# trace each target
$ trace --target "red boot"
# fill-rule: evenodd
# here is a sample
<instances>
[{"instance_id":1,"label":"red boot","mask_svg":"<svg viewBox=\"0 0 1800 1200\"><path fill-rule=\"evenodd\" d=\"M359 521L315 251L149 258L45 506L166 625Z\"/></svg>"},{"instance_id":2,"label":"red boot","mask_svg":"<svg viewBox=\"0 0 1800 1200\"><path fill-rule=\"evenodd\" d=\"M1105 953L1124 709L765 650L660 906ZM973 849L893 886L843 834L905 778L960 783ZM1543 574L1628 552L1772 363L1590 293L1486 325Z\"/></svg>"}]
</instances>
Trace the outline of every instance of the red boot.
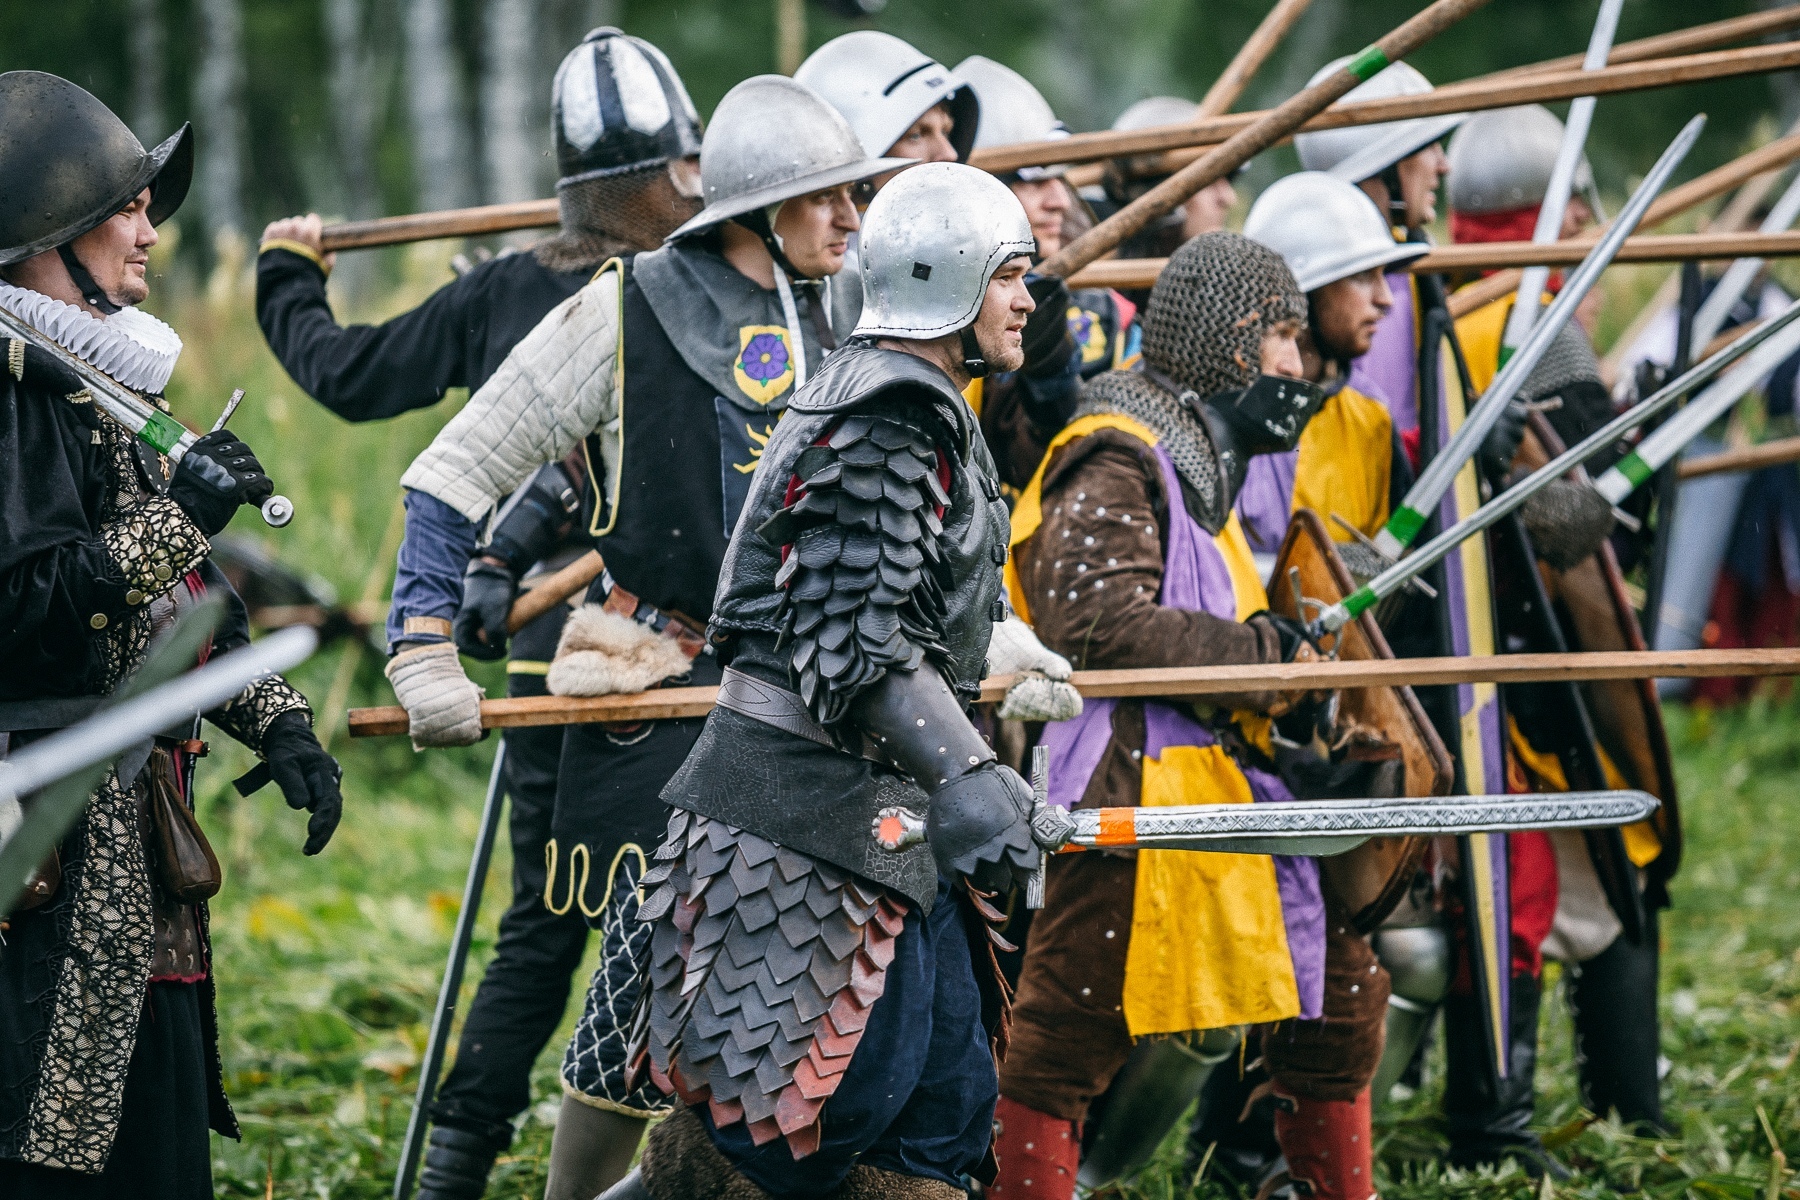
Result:
<instances>
[{"instance_id":1,"label":"red boot","mask_svg":"<svg viewBox=\"0 0 1800 1200\"><path fill-rule=\"evenodd\" d=\"M1366 1088L1353 1101L1325 1100L1290 1096L1278 1091L1274 1131L1297 1192L1317 1200L1370 1200L1374 1195L1372 1172L1371 1101Z\"/></svg>"},{"instance_id":2,"label":"red boot","mask_svg":"<svg viewBox=\"0 0 1800 1200\"><path fill-rule=\"evenodd\" d=\"M996 1200L1072 1200L1080 1157L1080 1140L1076 1122L1039 1112L1002 1095L997 1104L994 1150L998 1163L998 1177L986 1194Z\"/></svg>"}]
</instances>

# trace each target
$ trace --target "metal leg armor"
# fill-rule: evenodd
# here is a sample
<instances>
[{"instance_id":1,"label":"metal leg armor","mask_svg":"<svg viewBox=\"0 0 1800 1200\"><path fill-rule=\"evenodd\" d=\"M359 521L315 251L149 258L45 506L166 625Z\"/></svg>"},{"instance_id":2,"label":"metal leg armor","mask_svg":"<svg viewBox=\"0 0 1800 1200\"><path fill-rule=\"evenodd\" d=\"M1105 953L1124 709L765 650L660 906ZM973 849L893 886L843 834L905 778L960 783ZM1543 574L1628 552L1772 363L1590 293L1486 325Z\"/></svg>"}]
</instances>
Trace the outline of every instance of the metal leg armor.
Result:
<instances>
[{"instance_id":1,"label":"metal leg armor","mask_svg":"<svg viewBox=\"0 0 1800 1200\"><path fill-rule=\"evenodd\" d=\"M1656 912L1650 908L1645 936L1637 945L1621 936L1596 957L1566 970L1569 1003L1574 1016L1578 1068L1584 1103L1591 1111L1604 1115L1616 1111L1621 1121L1665 1131L1660 1096L1657 997L1658 969L1658 938Z\"/></svg>"},{"instance_id":2,"label":"metal leg armor","mask_svg":"<svg viewBox=\"0 0 1800 1200\"><path fill-rule=\"evenodd\" d=\"M1385 1024L1385 1047L1369 1091L1376 1107L1384 1103L1395 1083L1402 1077L1424 1040L1448 990L1452 964L1452 950L1448 931L1440 924L1380 928L1372 937L1372 945L1392 982Z\"/></svg>"},{"instance_id":3,"label":"metal leg armor","mask_svg":"<svg viewBox=\"0 0 1800 1200\"><path fill-rule=\"evenodd\" d=\"M1274 1097L1265 1086L1268 1078L1261 1066L1252 1066L1240 1076L1235 1064L1223 1072L1214 1072L1202 1089L1196 1120L1190 1132L1187 1153L1187 1177L1191 1179L1205 1161L1211 1178L1222 1178L1251 1195L1279 1166L1282 1154L1273 1132Z\"/></svg>"},{"instance_id":4,"label":"metal leg armor","mask_svg":"<svg viewBox=\"0 0 1800 1200\"><path fill-rule=\"evenodd\" d=\"M1182 1037L1141 1040L1105 1094L1097 1101L1090 1115L1079 1174L1081 1186L1092 1191L1130 1176L1147 1164L1159 1144L1194 1099L1198 1097L1216 1066L1234 1055L1242 1034L1237 1028L1206 1031L1192 1042Z\"/></svg>"}]
</instances>

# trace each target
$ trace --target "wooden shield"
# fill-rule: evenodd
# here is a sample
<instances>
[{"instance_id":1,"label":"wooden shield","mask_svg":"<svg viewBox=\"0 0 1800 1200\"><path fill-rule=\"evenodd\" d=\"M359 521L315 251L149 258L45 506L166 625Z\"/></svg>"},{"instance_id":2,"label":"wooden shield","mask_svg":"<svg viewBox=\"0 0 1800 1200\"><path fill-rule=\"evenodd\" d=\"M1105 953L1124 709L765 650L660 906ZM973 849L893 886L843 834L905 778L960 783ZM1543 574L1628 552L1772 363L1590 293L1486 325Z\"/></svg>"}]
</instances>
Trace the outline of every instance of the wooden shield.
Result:
<instances>
[{"instance_id":1,"label":"wooden shield","mask_svg":"<svg viewBox=\"0 0 1800 1200\"><path fill-rule=\"evenodd\" d=\"M1340 712L1401 747L1404 795L1416 797L1448 795L1453 779L1452 760L1410 687L1346 689L1340 694ZM1358 932L1372 932L1403 898L1425 853L1429 838L1374 838L1352 852L1321 860L1322 879L1349 908ZM1304 598L1334 604L1356 588L1318 514L1304 507L1294 514L1282 545L1268 591L1272 611L1299 619L1310 615L1297 612L1288 574L1296 567ZM1393 654L1371 615L1365 613L1339 631L1337 657L1347 660L1391 659Z\"/></svg>"},{"instance_id":2,"label":"wooden shield","mask_svg":"<svg viewBox=\"0 0 1800 1200\"><path fill-rule=\"evenodd\" d=\"M1597 738L1630 787L1646 790L1662 802L1652 822L1663 849L1647 870L1653 880L1664 884L1676 873L1681 851L1681 826L1672 761L1654 680L1589 681L1580 685L1593 717ZM1564 573L1539 563L1550 599L1559 607L1571 651L1645 650L1647 646L1611 545L1604 543L1598 553ZM1515 463L1534 470L1565 449L1543 414L1532 413L1528 436L1522 444ZM1596 831L1589 841L1623 842L1619 830Z\"/></svg>"}]
</instances>

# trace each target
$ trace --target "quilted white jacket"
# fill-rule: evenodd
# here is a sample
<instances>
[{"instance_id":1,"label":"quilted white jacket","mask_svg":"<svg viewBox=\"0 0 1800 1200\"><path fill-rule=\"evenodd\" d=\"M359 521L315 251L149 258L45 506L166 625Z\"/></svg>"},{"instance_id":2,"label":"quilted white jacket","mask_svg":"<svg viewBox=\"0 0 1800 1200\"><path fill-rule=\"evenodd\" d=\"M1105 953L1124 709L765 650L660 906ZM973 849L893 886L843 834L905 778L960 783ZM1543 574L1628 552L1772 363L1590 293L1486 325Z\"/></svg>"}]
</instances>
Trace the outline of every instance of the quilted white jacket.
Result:
<instances>
[{"instance_id":1,"label":"quilted white jacket","mask_svg":"<svg viewBox=\"0 0 1800 1200\"><path fill-rule=\"evenodd\" d=\"M540 465L562 459L590 433L599 433L609 496L616 499L620 456L623 363L621 331L623 273L616 261L603 268L586 286L555 308L508 354L497 370L406 470L401 486L430 494L478 525Z\"/></svg>"}]
</instances>

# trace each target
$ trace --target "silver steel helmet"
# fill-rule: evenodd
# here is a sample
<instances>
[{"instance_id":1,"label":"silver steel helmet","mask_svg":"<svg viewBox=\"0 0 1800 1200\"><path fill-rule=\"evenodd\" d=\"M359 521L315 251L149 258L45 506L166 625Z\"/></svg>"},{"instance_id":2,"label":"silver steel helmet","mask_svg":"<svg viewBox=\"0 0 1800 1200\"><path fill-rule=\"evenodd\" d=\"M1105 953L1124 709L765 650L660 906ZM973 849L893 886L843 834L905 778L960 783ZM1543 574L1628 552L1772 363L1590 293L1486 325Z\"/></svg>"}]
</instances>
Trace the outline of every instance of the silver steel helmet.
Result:
<instances>
[{"instance_id":1,"label":"silver steel helmet","mask_svg":"<svg viewBox=\"0 0 1800 1200\"><path fill-rule=\"evenodd\" d=\"M1268 187L1251 207L1242 234L1280 253L1303 291L1309 293L1328 284L1373 268L1409 262L1429 252L1427 244L1397 242L1377 207L1359 187L1319 171L1289 175Z\"/></svg>"},{"instance_id":2,"label":"silver steel helmet","mask_svg":"<svg viewBox=\"0 0 1800 1200\"><path fill-rule=\"evenodd\" d=\"M1448 192L1451 208L1466 213L1491 213L1537 206L1544 200L1563 136L1564 124L1548 109L1538 104L1480 112L1472 115L1450 142ZM1596 204L1593 172L1585 156L1577 167L1573 188L1588 197L1591 206Z\"/></svg>"},{"instance_id":3,"label":"silver steel helmet","mask_svg":"<svg viewBox=\"0 0 1800 1200\"><path fill-rule=\"evenodd\" d=\"M609 26L592 30L563 60L554 78L552 100L553 132L561 187L699 153L702 135L701 122L681 79L665 55L652 44Z\"/></svg>"},{"instance_id":4,"label":"silver steel helmet","mask_svg":"<svg viewBox=\"0 0 1800 1200\"><path fill-rule=\"evenodd\" d=\"M957 74L894 35L874 30L857 30L831 40L812 53L797 69L794 79L817 92L845 118L870 157L884 156L918 119L940 103L948 105L953 122L950 139L960 162L966 160L975 140L980 108L975 93Z\"/></svg>"},{"instance_id":5,"label":"silver steel helmet","mask_svg":"<svg viewBox=\"0 0 1800 1200\"><path fill-rule=\"evenodd\" d=\"M1298 133L1294 143L1304 170L1325 171L1354 184L1373 177L1446 134L1466 120L1468 114L1447 114L1378 124ZM1338 103L1350 103L1430 93L1434 88L1420 71L1405 62L1394 62L1346 94ZM1309 80L1308 87L1321 82L1351 61L1348 55L1326 65Z\"/></svg>"},{"instance_id":6,"label":"silver steel helmet","mask_svg":"<svg viewBox=\"0 0 1800 1200\"><path fill-rule=\"evenodd\" d=\"M1025 143L1068 138L1070 132L1035 86L1022 75L1001 63L980 55L972 55L957 66L956 73L968 83L980 100L981 118L974 142L975 149L988 149ZM1023 167L1011 173L1016 178L1029 181L1058 177L1067 170L1063 165Z\"/></svg>"},{"instance_id":7,"label":"silver steel helmet","mask_svg":"<svg viewBox=\"0 0 1800 1200\"><path fill-rule=\"evenodd\" d=\"M1186 123L1193 120L1198 104L1184 98L1169 96L1152 96L1136 102L1123 111L1111 125L1113 131L1123 132L1164 125Z\"/></svg>"},{"instance_id":8,"label":"silver steel helmet","mask_svg":"<svg viewBox=\"0 0 1800 1200\"><path fill-rule=\"evenodd\" d=\"M704 210L669 235L669 242L709 229L726 221L771 209L784 201L910 165L915 160L870 157L843 117L809 88L783 75L760 75L733 86L715 109L700 152Z\"/></svg>"},{"instance_id":9,"label":"silver steel helmet","mask_svg":"<svg viewBox=\"0 0 1800 1200\"><path fill-rule=\"evenodd\" d=\"M967 329L979 314L990 278L1005 262L1034 253L1035 240L1023 207L1007 186L988 172L960 164L928 163L903 172L879 192L869 206L860 233L863 309L855 334L928 340Z\"/></svg>"}]
</instances>

